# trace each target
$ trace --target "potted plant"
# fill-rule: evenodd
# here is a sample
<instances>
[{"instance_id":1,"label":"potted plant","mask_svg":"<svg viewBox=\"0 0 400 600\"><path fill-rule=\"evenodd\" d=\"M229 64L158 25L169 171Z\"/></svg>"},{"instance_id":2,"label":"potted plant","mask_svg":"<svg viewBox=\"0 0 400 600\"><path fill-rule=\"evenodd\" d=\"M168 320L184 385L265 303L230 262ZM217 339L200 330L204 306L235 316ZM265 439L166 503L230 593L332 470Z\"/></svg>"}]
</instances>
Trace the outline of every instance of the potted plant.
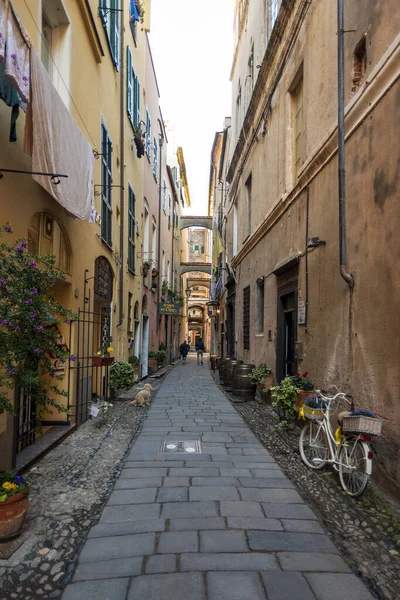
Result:
<instances>
[{"instance_id":1,"label":"potted plant","mask_svg":"<svg viewBox=\"0 0 400 600\"><path fill-rule=\"evenodd\" d=\"M167 294L168 292L168 284L167 280L163 280L162 285L162 289L161 287L163 294Z\"/></svg>"},{"instance_id":2,"label":"potted plant","mask_svg":"<svg viewBox=\"0 0 400 600\"><path fill-rule=\"evenodd\" d=\"M146 277L150 268L151 268L152 261L144 261L142 267L143 276Z\"/></svg>"},{"instance_id":3,"label":"potted plant","mask_svg":"<svg viewBox=\"0 0 400 600\"><path fill-rule=\"evenodd\" d=\"M156 352L152 351L151 350L148 354L148 367L151 368L156 368L157 366Z\"/></svg>"},{"instance_id":4,"label":"potted plant","mask_svg":"<svg viewBox=\"0 0 400 600\"><path fill-rule=\"evenodd\" d=\"M158 277L159 272L157 268L155 267L153 267L152 270L152 277L154 278Z\"/></svg>"},{"instance_id":5,"label":"potted plant","mask_svg":"<svg viewBox=\"0 0 400 600\"><path fill-rule=\"evenodd\" d=\"M293 376L288 376L281 381L280 385L271 387L271 394L273 399L272 406L278 409L278 415L280 419L282 427L293 427L297 411L296 404L298 389L295 383Z\"/></svg>"},{"instance_id":6,"label":"potted plant","mask_svg":"<svg viewBox=\"0 0 400 600\"><path fill-rule=\"evenodd\" d=\"M156 357L157 365L160 366L162 366L167 360L167 354L166 350L162 349L160 349L155 353Z\"/></svg>"},{"instance_id":7,"label":"potted plant","mask_svg":"<svg viewBox=\"0 0 400 600\"><path fill-rule=\"evenodd\" d=\"M306 398L315 396L314 391L314 385L311 380L308 376L308 372L303 373L297 372L293 379L295 384L297 388L297 392L296 407L299 408L303 405Z\"/></svg>"},{"instance_id":8,"label":"potted plant","mask_svg":"<svg viewBox=\"0 0 400 600\"><path fill-rule=\"evenodd\" d=\"M133 370L129 362L123 361L117 361L112 364L110 368L109 381L109 385L112 390L124 390L128 389L133 386L137 379Z\"/></svg>"},{"instance_id":9,"label":"potted plant","mask_svg":"<svg viewBox=\"0 0 400 600\"><path fill-rule=\"evenodd\" d=\"M139 377L140 361L140 360L137 356L133 355L131 355L130 357L129 355L128 361L137 377Z\"/></svg>"},{"instance_id":10,"label":"potted plant","mask_svg":"<svg viewBox=\"0 0 400 600\"><path fill-rule=\"evenodd\" d=\"M29 486L22 476L17 475L15 471L10 471L6 472L0 472L0 542L8 541L18 536L21 530L28 508L29 502L28 498L29 490Z\"/></svg>"},{"instance_id":11,"label":"potted plant","mask_svg":"<svg viewBox=\"0 0 400 600\"><path fill-rule=\"evenodd\" d=\"M272 382L272 370L268 368L265 363L261 363L257 368L252 370L249 376L250 380L257 385L258 388L267 391L271 388Z\"/></svg>"},{"instance_id":12,"label":"potted plant","mask_svg":"<svg viewBox=\"0 0 400 600\"><path fill-rule=\"evenodd\" d=\"M114 351L113 347L110 345L104 344L99 347L97 352L95 356L93 356L93 366L95 367L110 366L114 361L114 357L110 357L110 353Z\"/></svg>"},{"instance_id":13,"label":"potted plant","mask_svg":"<svg viewBox=\"0 0 400 600\"><path fill-rule=\"evenodd\" d=\"M140 158L144 155L145 149L143 137L141 129L140 124L139 125L134 131L134 142L136 147L137 157Z\"/></svg>"}]
</instances>

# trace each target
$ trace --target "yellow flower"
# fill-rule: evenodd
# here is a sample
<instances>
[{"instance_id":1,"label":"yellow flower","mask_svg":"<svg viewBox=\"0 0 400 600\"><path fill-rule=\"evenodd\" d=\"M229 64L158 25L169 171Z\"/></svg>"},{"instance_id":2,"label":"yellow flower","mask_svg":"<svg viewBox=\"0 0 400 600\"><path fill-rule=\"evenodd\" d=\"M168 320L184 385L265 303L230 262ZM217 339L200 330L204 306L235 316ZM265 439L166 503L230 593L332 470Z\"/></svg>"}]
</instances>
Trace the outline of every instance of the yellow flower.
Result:
<instances>
[{"instance_id":1,"label":"yellow flower","mask_svg":"<svg viewBox=\"0 0 400 600\"><path fill-rule=\"evenodd\" d=\"M6 489L7 490L13 490L17 488L17 485L13 483L9 482L4 482L2 486L2 488Z\"/></svg>"},{"instance_id":2,"label":"yellow flower","mask_svg":"<svg viewBox=\"0 0 400 600\"><path fill-rule=\"evenodd\" d=\"M107 352L113 352L114 350L115 349L111 346L110 345L107 349Z\"/></svg>"},{"instance_id":3,"label":"yellow flower","mask_svg":"<svg viewBox=\"0 0 400 600\"><path fill-rule=\"evenodd\" d=\"M102 353L103 352L99 351L98 350L97 355L101 355Z\"/></svg>"}]
</instances>

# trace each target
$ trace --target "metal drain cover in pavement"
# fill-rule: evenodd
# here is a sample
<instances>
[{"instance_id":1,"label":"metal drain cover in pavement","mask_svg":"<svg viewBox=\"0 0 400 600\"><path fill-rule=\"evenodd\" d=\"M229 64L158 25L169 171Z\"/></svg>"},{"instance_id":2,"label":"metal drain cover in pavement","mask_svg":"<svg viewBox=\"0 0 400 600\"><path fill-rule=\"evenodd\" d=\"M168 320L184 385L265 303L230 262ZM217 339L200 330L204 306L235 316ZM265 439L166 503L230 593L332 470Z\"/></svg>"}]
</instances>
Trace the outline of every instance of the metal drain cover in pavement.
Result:
<instances>
[{"instance_id":1,"label":"metal drain cover in pavement","mask_svg":"<svg viewBox=\"0 0 400 600\"><path fill-rule=\"evenodd\" d=\"M160 453L179 453L198 454L202 452L201 447L200 441L196 440L197 441L188 440L190 441L164 441L161 446Z\"/></svg>"}]
</instances>

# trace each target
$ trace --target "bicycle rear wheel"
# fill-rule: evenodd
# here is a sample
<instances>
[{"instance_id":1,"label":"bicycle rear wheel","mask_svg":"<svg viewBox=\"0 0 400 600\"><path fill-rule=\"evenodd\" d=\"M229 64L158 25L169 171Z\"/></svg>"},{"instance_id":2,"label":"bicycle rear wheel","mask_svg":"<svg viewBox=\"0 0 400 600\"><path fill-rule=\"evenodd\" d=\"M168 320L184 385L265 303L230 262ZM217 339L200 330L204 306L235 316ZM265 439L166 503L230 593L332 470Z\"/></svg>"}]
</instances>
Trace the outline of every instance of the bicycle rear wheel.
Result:
<instances>
[{"instance_id":1,"label":"bicycle rear wheel","mask_svg":"<svg viewBox=\"0 0 400 600\"><path fill-rule=\"evenodd\" d=\"M299 442L299 448L302 459L307 466L313 469L321 469L327 462L329 455L329 446L326 434L322 427L322 423L315 421L309 421L309 423L302 429Z\"/></svg>"},{"instance_id":2,"label":"bicycle rear wheel","mask_svg":"<svg viewBox=\"0 0 400 600\"><path fill-rule=\"evenodd\" d=\"M368 451L366 445L361 442L357 437L353 440L345 440L340 450L338 458L339 462L339 476L342 487L348 494L354 497L360 496L365 490L369 481L371 467L368 456Z\"/></svg>"}]
</instances>

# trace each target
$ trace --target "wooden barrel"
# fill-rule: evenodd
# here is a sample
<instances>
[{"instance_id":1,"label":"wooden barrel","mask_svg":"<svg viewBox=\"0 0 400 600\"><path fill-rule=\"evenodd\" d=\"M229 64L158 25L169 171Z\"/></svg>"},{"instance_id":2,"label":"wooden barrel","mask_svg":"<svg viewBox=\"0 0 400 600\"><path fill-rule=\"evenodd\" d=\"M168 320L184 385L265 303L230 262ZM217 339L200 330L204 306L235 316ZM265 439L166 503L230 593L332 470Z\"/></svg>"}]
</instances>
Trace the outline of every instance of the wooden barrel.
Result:
<instances>
[{"instance_id":1,"label":"wooden barrel","mask_svg":"<svg viewBox=\"0 0 400 600\"><path fill-rule=\"evenodd\" d=\"M255 369L255 364L235 364L232 375L232 394L237 397L245 399L250 399L254 397L256 392L256 385L250 379L250 374L253 369Z\"/></svg>"},{"instance_id":2,"label":"wooden barrel","mask_svg":"<svg viewBox=\"0 0 400 600\"><path fill-rule=\"evenodd\" d=\"M233 370L236 365L244 363L242 362L244 361L233 359L232 359L225 364L223 378L224 376L224 385L226 386L227 390L231 390L232 388L232 378Z\"/></svg>"},{"instance_id":3,"label":"wooden barrel","mask_svg":"<svg viewBox=\"0 0 400 600\"><path fill-rule=\"evenodd\" d=\"M226 357L219 360L219 371L220 383L223 384L224 384L224 374L226 363L227 365L229 361L235 360L235 358L233 357Z\"/></svg>"}]
</instances>

